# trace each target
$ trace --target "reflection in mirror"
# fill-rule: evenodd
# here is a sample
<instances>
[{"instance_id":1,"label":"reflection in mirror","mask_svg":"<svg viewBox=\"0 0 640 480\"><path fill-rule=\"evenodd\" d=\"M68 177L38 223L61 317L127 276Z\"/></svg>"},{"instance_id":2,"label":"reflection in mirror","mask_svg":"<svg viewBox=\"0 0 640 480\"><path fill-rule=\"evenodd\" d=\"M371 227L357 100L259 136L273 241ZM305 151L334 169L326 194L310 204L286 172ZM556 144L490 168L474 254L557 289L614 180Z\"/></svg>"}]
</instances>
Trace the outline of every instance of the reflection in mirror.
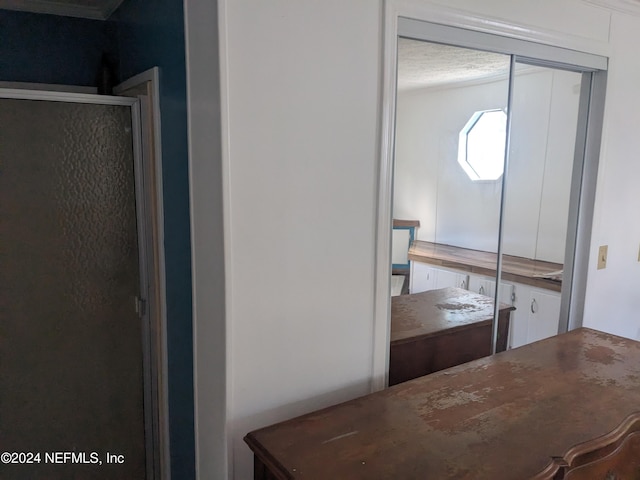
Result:
<instances>
[{"instance_id":1,"label":"reflection in mirror","mask_svg":"<svg viewBox=\"0 0 640 480\"><path fill-rule=\"evenodd\" d=\"M516 63L513 84L511 130L509 153L509 164L506 182L503 236L503 266L499 301L513 303L517 309L513 312L509 346L516 347L557 334L559 326L562 278L569 216L569 204L579 105L581 73Z\"/></svg>"},{"instance_id":2,"label":"reflection in mirror","mask_svg":"<svg viewBox=\"0 0 640 480\"><path fill-rule=\"evenodd\" d=\"M406 257L410 266L394 263L395 285L391 316L390 385L491 354L491 325L494 312L490 278L480 286L476 273L496 276L498 238L509 82L510 56L457 47L398 38L398 89L397 93L393 213L394 223L393 248L394 256L409 246ZM500 317L501 350L507 347L509 313L512 307L505 304ZM414 241L407 243L407 235L398 232L412 222Z\"/></svg>"}]
</instances>

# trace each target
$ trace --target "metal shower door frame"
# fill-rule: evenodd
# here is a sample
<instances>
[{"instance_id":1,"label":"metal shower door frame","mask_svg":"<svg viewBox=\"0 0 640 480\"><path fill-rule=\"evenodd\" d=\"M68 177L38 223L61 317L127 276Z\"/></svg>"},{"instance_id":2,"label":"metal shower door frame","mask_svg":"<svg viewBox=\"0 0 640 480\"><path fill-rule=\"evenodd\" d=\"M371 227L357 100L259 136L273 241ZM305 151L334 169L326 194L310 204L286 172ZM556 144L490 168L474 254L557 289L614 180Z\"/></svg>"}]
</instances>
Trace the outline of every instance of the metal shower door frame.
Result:
<instances>
[{"instance_id":1,"label":"metal shower door frame","mask_svg":"<svg viewBox=\"0 0 640 480\"><path fill-rule=\"evenodd\" d=\"M131 113L132 141L136 211L136 224L138 247L139 292L135 307L141 322L143 362L143 418L145 434L145 452L146 480L157 480L160 470L154 461L154 451L160 440L157 436L158 430L152 427L154 421L157 417L158 406L152 394L152 375L156 373L152 367L150 323L149 309L144 306L148 303L147 295L149 290L149 270L146 223L147 208L146 195L144 188L140 101L136 98L56 91L4 88L0 88L0 99L27 100L129 107Z\"/></svg>"}]
</instances>

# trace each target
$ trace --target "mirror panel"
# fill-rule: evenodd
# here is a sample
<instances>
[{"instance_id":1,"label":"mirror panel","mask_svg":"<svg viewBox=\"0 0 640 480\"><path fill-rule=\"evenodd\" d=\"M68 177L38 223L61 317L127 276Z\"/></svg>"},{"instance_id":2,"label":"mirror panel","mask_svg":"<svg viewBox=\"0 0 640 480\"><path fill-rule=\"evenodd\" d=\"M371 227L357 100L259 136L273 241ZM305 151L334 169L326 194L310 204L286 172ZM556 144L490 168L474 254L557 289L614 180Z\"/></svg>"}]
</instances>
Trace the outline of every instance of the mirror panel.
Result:
<instances>
[{"instance_id":1,"label":"mirror panel","mask_svg":"<svg viewBox=\"0 0 640 480\"><path fill-rule=\"evenodd\" d=\"M562 275L566 245L572 172L573 168L582 74L553 68L534 66L516 62L513 76L512 112L508 167L505 185L505 198L502 251L504 255L499 302L515 305L516 309L513 313L509 344L513 348L557 334L560 315Z\"/></svg>"},{"instance_id":2,"label":"mirror panel","mask_svg":"<svg viewBox=\"0 0 640 480\"><path fill-rule=\"evenodd\" d=\"M413 219L421 221L417 233L417 240L497 253L497 243L501 181L472 180L458 161L458 150L461 132L477 112L507 109L510 56L401 38L399 42L398 85L396 128L393 214L395 219Z\"/></svg>"},{"instance_id":3,"label":"mirror panel","mask_svg":"<svg viewBox=\"0 0 640 480\"><path fill-rule=\"evenodd\" d=\"M441 318L443 329L456 324L470 308L485 312L480 304L489 305L490 340L479 343L486 355L548 337L577 324L583 298L587 247L583 239L590 224L601 115L604 78L597 69L606 69L606 59L543 45L408 19L399 19L400 37L398 41L397 87L393 171L393 269L391 311L390 384L394 384L394 337L407 344L410 336L426 336L432 332L418 331L426 317ZM452 356L475 350L475 346L455 336L455 344L422 346L440 369L453 365ZM426 305L418 300L422 294L442 295ZM412 369L417 362L411 351L404 358L405 366ZM496 157L502 150L503 171ZM386 162L382 162L383 178L387 179ZM509 330L502 325L511 317ZM456 360L462 363L477 357ZM405 296L413 301L396 300Z\"/></svg>"},{"instance_id":4,"label":"mirror panel","mask_svg":"<svg viewBox=\"0 0 640 480\"><path fill-rule=\"evenodd\" d=\"M494 298L488 285L495 282L506 132L506 116L511 56L401 38L398 44L398 85L396 113L393 214L395 228L392 238L393 264L391 322L390 385L490 354ZM415 241L409 242L408 265L398 264L401 249L407 249L407 234L399 231L410 228ZM488 282L477 282L479 278L489 278ZM402 275L407 280L403 283L397 279ZM421 344L412 341L422 336Z\"/></svg>"}]
</instances>

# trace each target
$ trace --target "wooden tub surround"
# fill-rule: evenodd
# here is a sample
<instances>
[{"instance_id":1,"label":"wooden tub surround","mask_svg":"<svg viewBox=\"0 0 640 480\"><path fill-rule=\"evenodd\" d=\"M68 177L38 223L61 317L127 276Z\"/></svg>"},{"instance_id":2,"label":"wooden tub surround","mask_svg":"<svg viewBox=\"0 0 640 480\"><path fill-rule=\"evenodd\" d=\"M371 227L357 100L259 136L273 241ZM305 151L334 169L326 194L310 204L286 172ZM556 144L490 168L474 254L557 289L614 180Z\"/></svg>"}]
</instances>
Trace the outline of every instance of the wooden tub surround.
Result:
<instances>
[{"instance_id":1,"label":"wooden tub surround","mask_svg":"<svg viewBox=\"0 0 640 480\"><path fill-rule=\"evenodd\" d=\"M640 343L584 328L573 331L409 381L384 390L249 433L244 439L255 454L255 479L371 480L448 479L483 480L512 480L565 478L569 480L593 479L618 480L638 477L628 476L613 462L588 473L595 476L578 476L577 462L584 465L615 452L636 452L638 420L632 414L640 409ZM637 463L637 453L630 456Z\"/></svg>"},{"instance_id":2,"label":"wooden tub surround","mask_svg":"<svg viewBox=\"0 0 640 480\"><path fill-rule=\"evenodd\" d=\"M450 287L413 294L392 297L391 314L391 335L389 377L389 386L393 385L486 356L491 354L491 341L494 310L494 302L492 298L474 293L458 288ZM498 351L505 351L507 344L510 312L515 308L504 303L499 311Z\"/></svg>"}]
</instances>

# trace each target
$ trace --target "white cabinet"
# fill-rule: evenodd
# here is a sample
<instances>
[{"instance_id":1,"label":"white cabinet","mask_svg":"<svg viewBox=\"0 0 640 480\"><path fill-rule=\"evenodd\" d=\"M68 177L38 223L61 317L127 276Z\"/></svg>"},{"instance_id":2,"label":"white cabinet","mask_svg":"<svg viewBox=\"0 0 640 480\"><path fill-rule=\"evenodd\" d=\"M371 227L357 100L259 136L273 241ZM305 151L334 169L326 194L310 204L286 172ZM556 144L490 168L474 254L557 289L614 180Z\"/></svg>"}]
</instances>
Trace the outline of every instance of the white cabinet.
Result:
<instances>
[{"instance_id":1,"label":"white cabinet","mask_svg":"<svg viewBox=\"0 0 640 480\"><path fill-rule=\"evenodd\" d=\"M523 284L500 282L499 302L514 305L517 309L511 313L511 317L508 348L513 348L537 341L557 334L558 330L560 310L560 293ZM495 279L487 276L474 274L468 275L463 272L445 269L418 262L411 261L410 293L417 293L430 290L448 287L455 287L462 288L491 297L495 295Z\"/></svg>"},{"instance_id":2,"label":"white cabinet","mask_svg":"<svg viewBox=\"0 0 640 480\"><path fill-rule=\"evenodd\" d=\"M410 281L410 287L409 289L410 293L419 293L424 291L436 289L436 269L426 264L413 261L411 262Z\"/></svg>"},{"instance_id":3,"label":"white cabinet","mask_svg":"<svg viewBox=\"0 0 640 480\"><path fill-rule=\"evenodd\" d=\"M529 343L547 338L558 334L559 319L561 298L559 293L537 289L532 289L529 299L529 309L528 313L529 317L529 326L527 339Z\"/></svg>"},{"instance_id":4,"label":"white cabinet","mask_svg":"<svg viewBox=\"0 0 640 480\"><path fill-rule=\"evenodd\" d=\"M465 274L447 270L440 269L436 269L436 288L456 287L458 288L467 289L468 285L469 276Z\"/></svg>"},{"instance_id":5,"label":"white cabinet","mask_svg":"<svg viewBox=\"0 0 640 480\"><path fill-rule=\"evenodd\" d=\"M491 297L495 297L495 279L481 275L469 275L469 281L468 290L477 293ZM515 299L515 288L513 284L504 282L500 282L499 302L512 305Z\"/></svg>"},{"instance_id":6,"label":"white cabinet","mask_svg":"<svg viewBox=\"0 0 640 480\"><path fill-rule=\"evenodd\" d=\"M424 291L449 287L455 287L467 289L469 278L467 274L435 267L418 262L411 262L410 287L410 293L419 293Z\"/></svg>"},{"instance_id":7,"label":"white cabinet","mask_svg":"<svg viewBox=\"0 0 640 480\"><path fill-rule=\"evenodd\" d=\"M511 313L509 348L513 348L537 341L557 334L560 311L560 293L549 290L534 287L518 283L507 283L501 282L499 302L514 305L517 309ZM481 294L494 297L495 293L495 279L481 275L469 275L469 290Z\"/></svg>"},{"instance_id":8,"label":"white cabinet","mask_svg":"<svg viewBox=\"0 0 640 480\"><path fill-rule=\"evenodd\" d=\"M510 349L515 341L519 346L526 343L528 329L527 324L528 318L520 313L516 304L516 284L500 282L499 302L502 303L516 306L516 310L511 312L509 332L509 340L508 345ZM495 297L495 287L496 283L494 278L482 275L472 274L469 279L469 289L470 291L491 297Z\"/></svg>"},{"instance_id":9,"label":"white cabinet","mask_svg":"<svg viewBox=\"0 0 640 480\"><path fill-rule=\"evenodd\" d=\"M558 331L561 297L559 292L529 286L521 284L515 284L515 300L516 311L512 313L512 317L510 337L510 347L513 348L556 335Z\"/></svg>"},{"instance_id":10,"label":"white cabinet","mask_svg":"<svg viewBox=\"0 0 640 480\"><path fill-rule=\"evenodd\" d=\"M512 312L511 317L509 337L509 348L519 347L528 343L529 318L527 308L527 304L529 297L529 291L530 287L519 284L515 284L515 299L513 304L516 308L516 310Z\"/></svg>"},{"instance_id":11,"label":"white cabinet","mask_svg":"<svg viewBox=\"0 0 640 480\"><path fill-rule=\"evenodd\" d=\"M470 275L469 282L469 290L475 293L478 293L483 295L492 296L494 291L495 281L490 280L489 277L478 275Z\"/></svg>"}]
</instances>

